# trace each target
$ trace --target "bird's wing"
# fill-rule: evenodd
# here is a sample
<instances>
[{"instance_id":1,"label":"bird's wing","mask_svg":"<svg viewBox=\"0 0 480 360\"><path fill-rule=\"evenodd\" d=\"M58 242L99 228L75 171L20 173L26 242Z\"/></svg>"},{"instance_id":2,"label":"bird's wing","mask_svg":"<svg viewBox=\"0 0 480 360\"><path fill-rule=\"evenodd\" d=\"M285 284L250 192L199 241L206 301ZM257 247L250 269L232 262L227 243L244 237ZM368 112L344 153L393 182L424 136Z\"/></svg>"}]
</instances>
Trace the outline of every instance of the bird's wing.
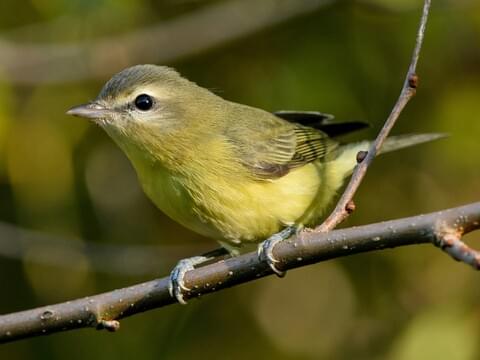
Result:
<instances>
[{"instance_id":1,"label":"bird's wing","mask_svg":"<svg viewBox=\"0 0 480 360\"><path fill-rule=\"evenodd\" d=\"M322 131L331 137L338 136L369 127L368 123L360 121L353 121L341 122L335 121L333 115L312 111L297 111L283 110L281 111L274 112L274 115L292 123L297 123L305 126L314 128Z\"/></svg>"},{"instance_id":2,"label":"bird's wing","mask_svg":"<svg viewBox=\"0 0 480 360\"><path fill-rule=\"evenodd\" d=\"M243 127L241 134L230 130L230 137L240 154L240 161L251 170L255 177L262 179L274 179L284 176L291 170L323 157L338 146L337 142L331 139L326 133L313 128L286 121L268 114L268 116L262 116L254 121L249 121L249 126Z\"/></svg>"}]
</instances>

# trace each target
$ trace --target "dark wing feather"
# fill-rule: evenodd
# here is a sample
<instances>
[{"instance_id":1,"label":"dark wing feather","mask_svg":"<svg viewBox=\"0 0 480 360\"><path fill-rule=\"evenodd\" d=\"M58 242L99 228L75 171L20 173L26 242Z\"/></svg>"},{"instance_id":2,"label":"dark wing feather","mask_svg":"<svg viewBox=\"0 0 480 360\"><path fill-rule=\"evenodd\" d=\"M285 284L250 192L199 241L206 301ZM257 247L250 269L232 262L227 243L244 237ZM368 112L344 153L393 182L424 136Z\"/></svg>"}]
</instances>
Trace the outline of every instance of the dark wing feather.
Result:
<instances>
[{"instance_id":1,"label":"dark wing feather","mask_svg":"<svg viewBox=\"0 0 480 360\"><path fill-rule=\"evenodd\" d=\"M345 134L369 127L368 123L360 121L336 122L333 115L312 111L278 111L273 114L287 121L300 124L305 126L314 128L322 131L331 137L339 136Z\"/></svg>"},{"instance_id":2,"label":"dark wing feather","mask_svg":"<svg viewBox=\"0 0 480 360\"><path fill-rule=\"evenodd\" d=\"M319 112L315 111L298 111L282 110L274 112L274 116L275 115L287 121L302 124L302 125L316 128L316 126L321 125L325 123L334 119L334 115Z\"/></svg>"}]
</instances>

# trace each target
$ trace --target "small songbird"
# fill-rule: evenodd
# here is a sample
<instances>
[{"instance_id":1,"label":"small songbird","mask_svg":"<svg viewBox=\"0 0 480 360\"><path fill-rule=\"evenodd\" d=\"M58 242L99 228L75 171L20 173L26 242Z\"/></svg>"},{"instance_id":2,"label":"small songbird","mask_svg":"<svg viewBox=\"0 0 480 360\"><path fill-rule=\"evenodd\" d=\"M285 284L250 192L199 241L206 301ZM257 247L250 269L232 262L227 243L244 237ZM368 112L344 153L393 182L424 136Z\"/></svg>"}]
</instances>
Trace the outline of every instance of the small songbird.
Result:
<instances>
[{"instance_id":1,"label":"small songbird","mask_svg":"<svg viewBox=\"0 0 480 360\"><path fill-rule=\"evenodd\" d=\"M193 231L216 240L234 256L244 244L257 243L270 237L270 241L260 252L273 270L280 274L271 251L275 242L291 235L293 229L318 224L325 210L355 166L357 152L369 150L370 141L342 144L335 137L366 127L364 122L335 122L331 115L314 112L280 111L273 114L260 109L228 101L184 78L171 68L152 65L138 65L123 70L108 81L94 101L69 109L68 114L89 118L101 126L125 153L134 166L143 189L156 206L173 219ZM183 282L184 273L204 261L205 256L181 260L171 275L172 294L183 304L183 293L188 290ZM439 138L439 133L389 137L381 152L394 150Z\"/></svg>"}]
</instances>

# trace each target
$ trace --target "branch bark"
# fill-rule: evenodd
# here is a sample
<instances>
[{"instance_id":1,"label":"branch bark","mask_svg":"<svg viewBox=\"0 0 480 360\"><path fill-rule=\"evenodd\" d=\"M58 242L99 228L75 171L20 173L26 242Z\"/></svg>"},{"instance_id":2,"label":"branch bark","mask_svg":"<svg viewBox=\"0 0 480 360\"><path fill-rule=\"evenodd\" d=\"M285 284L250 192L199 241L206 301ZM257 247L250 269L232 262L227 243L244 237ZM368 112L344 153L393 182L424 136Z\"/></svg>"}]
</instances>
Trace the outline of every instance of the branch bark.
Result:
<instances>
[{"instance_id":1,"label":"branch bark","mask_svg":"<svg viewBox=\"0 0 480 360\"><path fill-rule=\"evenodd\" d=\"M328 233L303 232L292 238L277 245L274 250L275 258L280 259L279 268L283 270L291 269L314 263L359 253L416 244L431 243L446 249L454 249L455 258L468 262L475 251L467 247L460 248L456 242L465 234L480 228L480 202L464 206L429 214L357 227L335 230ZM11 314L0 316L0 343L4 343L35 336L88 327L113 331L119 328L118 320L142 312L176 303L168 292L169 278L166 277L137 285L81 299ZM260 260L255 251L241 256L220 261L188 272L185 277L186 285L193 290L184 296L188 298L197 297L270 275L272 271L268 265ZM445 234L455 234L455 242L445 243Z\"/></svg>"}]
</instances>

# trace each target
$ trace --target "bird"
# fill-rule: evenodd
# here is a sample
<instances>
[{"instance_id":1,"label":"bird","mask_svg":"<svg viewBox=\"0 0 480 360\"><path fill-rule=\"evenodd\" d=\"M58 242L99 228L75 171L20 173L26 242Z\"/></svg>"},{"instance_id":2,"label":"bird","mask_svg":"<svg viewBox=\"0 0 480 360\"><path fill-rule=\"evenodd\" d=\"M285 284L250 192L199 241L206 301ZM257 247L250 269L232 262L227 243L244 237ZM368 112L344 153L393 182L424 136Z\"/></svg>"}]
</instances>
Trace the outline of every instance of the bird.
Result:
<instances>
[{"instance_id":1,"label":"bird","mask_svg":"<svg viewBox=\"0 0 480 360\"><path fill-rule=\"evenodd\" d=\"M338 122L332 115L314 111L279 111L272 113L258 108L229 101L185 78L171 67L147 64L132 66L117 73L107 82L93 101L70 108L66 114L88 118L104 129L132 163L144 192L161 211L190 230L216 240L229 255L236 256L249 244L259 244L259 255L280 276L284 274L277 266L272 250L278 241L282 241L300 229L318 224L344 182L352 173L357 163L357 153L368 150L372 142L367 140L343 144L337 137L368 127L367 123L359 121ZM170 275L170 292L181 303L186 303L184 296L189 289L184 284L185 273L209 259L211 255L181 259ZM387 138L381 152L387 152L437 139L444 135L432 133L400 135Z\"/></svg>"}]
</instances>

